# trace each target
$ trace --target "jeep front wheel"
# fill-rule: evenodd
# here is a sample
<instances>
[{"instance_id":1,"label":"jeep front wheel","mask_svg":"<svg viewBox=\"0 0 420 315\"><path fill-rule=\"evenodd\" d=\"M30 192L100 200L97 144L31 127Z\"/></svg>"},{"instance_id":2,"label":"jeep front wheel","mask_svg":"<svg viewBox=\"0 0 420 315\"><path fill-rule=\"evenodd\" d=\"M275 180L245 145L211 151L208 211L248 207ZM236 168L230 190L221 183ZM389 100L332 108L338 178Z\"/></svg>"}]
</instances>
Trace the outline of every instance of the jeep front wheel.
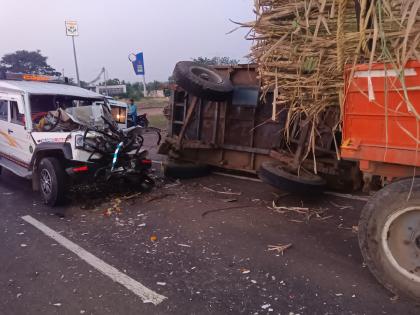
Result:
<instances>
[{"instance_id":1,"label":"jeep front wheel","mask_svg":"<svg viewBox=\"0 0 420 315\"><path fill-rule=\"evenodd\" d=\"M44 201L47 205L51 206L55 206L60 204L64 201L65 197L66 187L66 175L58 159L49 157L42 159L39 165L39 181L41 194Z\"/></svg>"}]
</instances>

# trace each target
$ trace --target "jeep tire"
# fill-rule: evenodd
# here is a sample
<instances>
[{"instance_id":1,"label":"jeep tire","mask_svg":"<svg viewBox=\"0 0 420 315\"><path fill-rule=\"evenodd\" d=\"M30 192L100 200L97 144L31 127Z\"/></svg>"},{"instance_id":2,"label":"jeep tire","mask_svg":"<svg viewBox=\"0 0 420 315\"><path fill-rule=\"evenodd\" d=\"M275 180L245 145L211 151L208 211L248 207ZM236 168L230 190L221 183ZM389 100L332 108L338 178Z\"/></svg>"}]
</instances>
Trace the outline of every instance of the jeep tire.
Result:
<instances>
[{"instance_id":1,"label":"jeep tire","mask_svg":"<svg viewBox=\"0 0 420 315\"><path fill-rule=\"evenodd\" d=\"M41 160L38 168L40 189L41 195L45 203L50 206L56 206L62 204L65 198L65 194L67 189L67 180L65 172L58 159L51 157L46 157Z\"/></svg>"}]
</instances>

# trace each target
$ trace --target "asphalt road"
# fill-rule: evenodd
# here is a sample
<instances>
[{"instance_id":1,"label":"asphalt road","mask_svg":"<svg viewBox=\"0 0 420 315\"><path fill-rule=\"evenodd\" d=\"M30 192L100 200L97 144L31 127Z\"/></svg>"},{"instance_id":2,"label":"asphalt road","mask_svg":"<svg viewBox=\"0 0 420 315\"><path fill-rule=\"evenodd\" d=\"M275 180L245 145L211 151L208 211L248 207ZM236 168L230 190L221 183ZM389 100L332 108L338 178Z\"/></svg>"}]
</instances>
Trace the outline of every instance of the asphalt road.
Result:
<instances>
[{"instance_id":1,"label":"asphalt road","mask_svg":"<svg viewBox=\"0 0 420 315\"><path fill-rule=\"evenodd\" d=\"M296 196L275 196L276 191L263 184L213 175L205 178L171 183L161 183L154 191L126 200L121 197L134 192L113 195L106 191L90 191L82 189L70 195L71 199L65 207L58 210L64 217L40 203L38 195L31 191L30 183L4 171L0 179L0 314L228 314L420 314L420 309L413 302L396 299L378 284L364 265L358 247L357 236L354 229L364 202L323 195L308 201ZM159 304L143 303L142 298L97 269L55 240L21 218L28 215L35 219L151 290L168 298ZM284 245L293 244L282 254L268 250L270 245ZM272 208L272 201L277 198L277 206L298 207L298 212L285 209L277 211Z\"/></svg>"}]
</instances>

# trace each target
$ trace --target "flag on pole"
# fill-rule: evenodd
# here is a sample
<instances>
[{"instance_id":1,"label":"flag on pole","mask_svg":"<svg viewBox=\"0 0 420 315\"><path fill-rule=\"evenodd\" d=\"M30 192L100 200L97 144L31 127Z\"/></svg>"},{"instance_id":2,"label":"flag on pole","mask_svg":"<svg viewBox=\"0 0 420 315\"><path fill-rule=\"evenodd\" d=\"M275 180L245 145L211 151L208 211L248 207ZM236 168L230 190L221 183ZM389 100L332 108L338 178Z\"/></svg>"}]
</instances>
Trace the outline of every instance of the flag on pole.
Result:
<instances>
[{"instance_id":1,"label":"flag on pole","mask_svg":"<svg viewBox=\"0 0 420 315\"><path fill-rule=\"evenodd\" d=\"M134 70L137 76L138 75L145 75L144 58L143 53L141 52L135 55L133 53L132 59L130 59L133 65Z\"/></svg>"}]
</instances>

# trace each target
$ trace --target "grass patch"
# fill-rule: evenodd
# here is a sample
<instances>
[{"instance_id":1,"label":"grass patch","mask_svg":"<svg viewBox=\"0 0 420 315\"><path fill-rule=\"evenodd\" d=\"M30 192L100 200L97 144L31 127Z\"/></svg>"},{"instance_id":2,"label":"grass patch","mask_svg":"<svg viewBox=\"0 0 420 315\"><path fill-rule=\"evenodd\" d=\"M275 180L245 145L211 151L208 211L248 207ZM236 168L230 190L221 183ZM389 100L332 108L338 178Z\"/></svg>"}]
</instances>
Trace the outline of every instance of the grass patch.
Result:
<instances>
[{"instance_id":1,"label":"grass patch","mask_svg":"<svg viewBox=\"0 0 420 315\"><path fill-rule=\"evenodd\" d=\"M148 116L149 122L150 122L149 126L152 127L154 127L162 129L167 129L168 121L164 115L162 114L163 115L158 115Z\"/></svg>"}]
</instances>

